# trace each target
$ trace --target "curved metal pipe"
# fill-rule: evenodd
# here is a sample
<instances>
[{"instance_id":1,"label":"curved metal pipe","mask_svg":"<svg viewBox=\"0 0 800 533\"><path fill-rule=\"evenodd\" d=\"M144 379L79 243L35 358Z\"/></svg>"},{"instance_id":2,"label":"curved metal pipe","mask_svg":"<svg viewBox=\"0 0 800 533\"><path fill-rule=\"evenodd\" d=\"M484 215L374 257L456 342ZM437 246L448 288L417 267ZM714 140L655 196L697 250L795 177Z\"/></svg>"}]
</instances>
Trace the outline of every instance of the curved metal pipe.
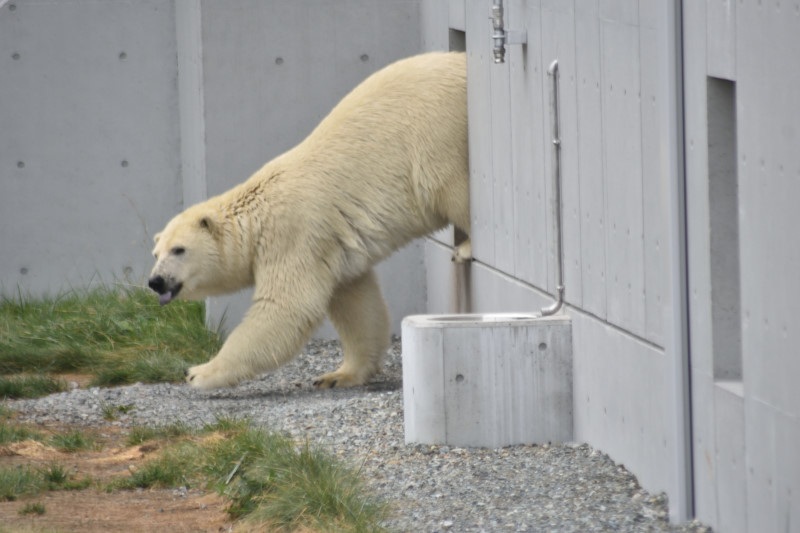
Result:
<instances>
[{"instance_id":1,"label":"curved metal pipe","mask_svg":"<svg viewBox=\"0 0 800 533\"><path fill-rule=\"evenodd\" d=\"M552 86L551 109L553 120L553 136L552 141L554 148L553 170L554 192L554 213L556 236L556 259L557 263L556 300L552 305L541 310L542 316L551 316L560 311L563 306L565 290L563 270L563 245L561 175L561 145L559 123L559 83L558 60L556 59L549 66L547 72L552 78Z\"/></svg>"}]
</instances>

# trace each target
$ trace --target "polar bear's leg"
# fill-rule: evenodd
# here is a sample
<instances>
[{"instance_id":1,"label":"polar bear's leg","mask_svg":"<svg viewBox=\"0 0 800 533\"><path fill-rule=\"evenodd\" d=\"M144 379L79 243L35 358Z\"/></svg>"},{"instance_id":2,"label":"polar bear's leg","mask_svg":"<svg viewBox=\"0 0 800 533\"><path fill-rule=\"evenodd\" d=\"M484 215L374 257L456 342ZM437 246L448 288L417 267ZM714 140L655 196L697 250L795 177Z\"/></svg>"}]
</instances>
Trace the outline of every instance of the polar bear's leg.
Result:
<instances>
[{"instance_id":1,"label":"polar bear's leg","mask_svg":"<svg viewBox=\"0 0 800 533\"><path fill-rule=\"evenodd\" d=\"M364 384L374 375L379 372L382 359L389 345L390 339L389 313L381 293L376 274L372 268L360 277L338 287L334 293L328 309L330 319L339 334L344 354L344 362L336 371L317 377L314 382L315 387L323 388L355 386Z\"/></svg>"},{"instance_id":2,"label":"polar bear's leg","mask_svg":"<svg viewBox=\"0 0 800 533\"><path fill-rule=\"evenodd\" d=\"M457 263L467 263L473 260L472 252L471 247L471 241L468 239L455 247L451 260Z\"/></svg>"},{"instance_id":3,"label":"polar bear's leg","mask_svg":"<svg viewBox=\"0 0 800 533\"><path fill-rule=\"evenodd\" d=\"M236 385L240 381L254 377L263 372L275 369L292 359L298 352L322 319L322 305L290 308L267 299L254 298L254 303L239 326L232 331L218 354L207 363L192 367L187 370L187 381L194 387L202 389L211 389ZM298 302L301 298L289 297L290 301ZM320 312L314 312L318 308Z\"/></svg>"}]
</instances>

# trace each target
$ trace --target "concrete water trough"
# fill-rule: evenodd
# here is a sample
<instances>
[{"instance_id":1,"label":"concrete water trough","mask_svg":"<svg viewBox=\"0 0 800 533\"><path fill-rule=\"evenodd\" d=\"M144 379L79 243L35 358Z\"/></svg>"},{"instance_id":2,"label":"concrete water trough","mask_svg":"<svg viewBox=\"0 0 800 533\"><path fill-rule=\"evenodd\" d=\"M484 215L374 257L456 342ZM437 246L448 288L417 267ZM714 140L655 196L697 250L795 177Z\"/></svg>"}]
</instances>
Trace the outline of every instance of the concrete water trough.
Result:
<instances>
[{"instance_id":1,"label":"concrete water trough","mask_svg":"<svg viewBox=\"0 0 800 533\"><path fill-rule=\"evenodd\" d=\"M573 432L572 367L572 344L571 321L567 316L542 317L531 314L470 314L464 315L416 315L405 318L402 324L403 352L403 386L406 442L460 446L498 447L516 444L571 441Z\"/></svg>"}]
</instances>

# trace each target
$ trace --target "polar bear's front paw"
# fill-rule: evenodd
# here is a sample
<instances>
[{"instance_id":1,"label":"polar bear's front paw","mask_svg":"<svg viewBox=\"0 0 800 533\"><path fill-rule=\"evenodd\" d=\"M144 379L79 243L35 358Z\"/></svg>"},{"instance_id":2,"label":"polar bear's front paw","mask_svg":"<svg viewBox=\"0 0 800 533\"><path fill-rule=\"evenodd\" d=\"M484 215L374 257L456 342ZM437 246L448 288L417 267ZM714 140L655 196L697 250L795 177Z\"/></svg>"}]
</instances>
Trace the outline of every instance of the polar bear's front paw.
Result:
<instances>
[{"instance_id":1,"label":"polar bear's front paw","mask_svg":"<svg viewBox=\"0 0 800 533\"><path fill-rule=\"evenodd\" d=\"M206 363L189 368L186 372L186 381L193 387L203 390L207 390L235 385L239 380L233 378L224 374L213 367L211 363Z\"/></svg>"},{"instance_id":2,"label":"polar bear's front paw","mask_svg":"<svg viewBox=\"0 0 800 533\"><path fill-rule=\"evenodd\" d=\"M359 379L353 374L341 371L337 371L318 376L313 383L314 387L319 388L350 387L364 384L365 380Z\"/></svg>"}]
</instances>

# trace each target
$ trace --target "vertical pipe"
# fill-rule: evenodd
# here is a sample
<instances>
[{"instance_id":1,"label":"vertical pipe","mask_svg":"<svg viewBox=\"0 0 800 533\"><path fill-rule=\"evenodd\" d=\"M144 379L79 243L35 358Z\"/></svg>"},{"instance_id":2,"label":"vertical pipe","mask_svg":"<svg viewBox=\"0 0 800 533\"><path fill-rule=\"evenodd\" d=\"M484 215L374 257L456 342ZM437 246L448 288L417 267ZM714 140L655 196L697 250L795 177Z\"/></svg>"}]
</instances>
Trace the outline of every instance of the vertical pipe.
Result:
<instances>
[{"instance_id":1,"label":"vertical pipe","mask_svg":"<svg viewBox=\"0 0 800 533\"><path fill-rule=\"evenodd\" d=\"M492 36L494 43L493 51L494 57L494 63L504 63L506 32L505 32L503 19L504 13L502 0L493 0L492 13L493 32Z\"/></svg>"},{"instance_id":2,"label":"vertical pipe","mask_svg":"<svg viewBox=\"0 0 800 533\"><path fill-rule=\"evenodd\" d=\"M553 168L554 194L554 226L556 233L556 250L557 276L556 287L557 291L556 300L551 306L541 310L542 316L549 316L558 312L563 305L565 288L563 277L563 247L561 173L561 145L559 123L559 81L558 60L556 59L550 65L547 72L552 78L551 112L553 123L553 136L552 141L554 149Z\"/></svg>"},{"instance_id":3,"label":"vertical pipe","mask_svg":"<svg viewBox=\"0 0 800 533\"><path fill-rule=\"evenodd\" d=\"M670 360L672 364L673 398L673 426L675 434L675 451L674 462L676 470L677 494L675 498L670 497L670 518L679 523L694 517L694 495L692 451L691 368L690 364L688 282L685 176L683 88L682 1L666 4L664 32L665 36L667 97L668 154L666 158L669 178L669 283L671 294L671 314L669 323L671 330L667 332Z\"/></svg>"}]
</instances>

